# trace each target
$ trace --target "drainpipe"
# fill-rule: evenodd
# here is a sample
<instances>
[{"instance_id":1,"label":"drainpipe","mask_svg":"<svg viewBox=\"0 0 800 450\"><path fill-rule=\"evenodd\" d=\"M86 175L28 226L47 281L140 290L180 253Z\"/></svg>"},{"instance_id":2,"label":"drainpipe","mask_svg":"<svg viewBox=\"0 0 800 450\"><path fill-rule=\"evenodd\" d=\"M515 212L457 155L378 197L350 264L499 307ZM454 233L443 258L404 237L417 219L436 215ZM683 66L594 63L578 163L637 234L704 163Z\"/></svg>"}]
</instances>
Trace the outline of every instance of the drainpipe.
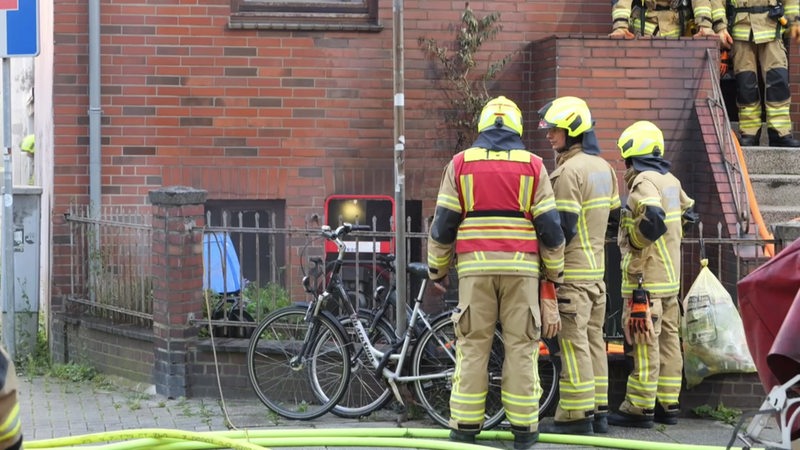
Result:
<instances>
[{"instance_id":1,"label":"drainpipe","mask_svg":"<svg viewBox=\"0 0 800 450\"><path fill-rule=\"evenodd\" d=\"M100 0L89 0L89 19L88 29L89 69L89 175L90 210L92 217L99 218L101 202L101 188L100 184L101 164L101 119L102 111L100 106L101 94L100 71Z\"/></svg>"},{"instance_id":2,"label":"drainpipe","mask_svg":"<svg viewBox=\"0 0 800 450\"><path fill-rule=\"evenodd\" d=\"M100 105L101 97L100 66L100 0L89 0L88 5L89 20L88 27L89 77L89 182L89 208L90 218L100 219L101 195L100 175L101 171L101 117L102 113ZM94 238L90 240L90 255L98 255L100 239L99 226L96 224L92 226ZM96 271L97 258L92 258L89 263L91 265L89 283L91 287L95 285L94 275ZM89 288L89 299L95 302L94 289Z\"/></svg>"}]
</instances>

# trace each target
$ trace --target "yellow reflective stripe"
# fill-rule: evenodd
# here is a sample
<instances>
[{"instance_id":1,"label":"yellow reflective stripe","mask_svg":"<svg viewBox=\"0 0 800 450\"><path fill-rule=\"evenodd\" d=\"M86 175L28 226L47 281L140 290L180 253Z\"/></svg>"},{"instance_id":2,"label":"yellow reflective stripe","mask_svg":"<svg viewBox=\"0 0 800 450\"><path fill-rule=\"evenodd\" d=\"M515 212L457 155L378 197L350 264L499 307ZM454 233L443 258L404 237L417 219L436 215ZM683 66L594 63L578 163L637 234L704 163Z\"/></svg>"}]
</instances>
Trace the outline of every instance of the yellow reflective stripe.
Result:
<instances>
[{"instance_id":1,"label":"yellow reflective stripe","mask_svg":"<svg viewBox=\"0 0 800 450\"><path fill-rule=\"evenodd\" d=\"M521 426L528 426L539 422L539 410L538 406L535 410L530 413L524 414L519 413L508 410L505 411L506 416L509 420L512 425Z\"/></svg>"},{"instance_id":2,"label":"yellow reflective stripe","mask_svg":"<svg viewBox=\"0 0 800 450\"><path fill-rule=\"evenodd\" d=\"M464 261L459 259L457 263L457 270L460 275L464 275L484 272L489 271L502 271L526 273L532 276L539 274L539 266L538 262L530 261L503 260L483 261Z\"/></svg>"},{"instance_id":3,"label":"yellow reflective stripe","mask_svg":"<svg viewBox=\"0 0 800 450\"><path fill-rule=\"evenodd\" d=\"M474 147L464 151L464 162L470 162L492 160L504 160L513 162L530 163L532 154L526 150L517 149L508 151L494 150L488 150L484 148Z\"/></svg>"},{"instance_id":4,"label":"yellow reflective stripe","mask_svg":"<svg viewBox=\"0 0 800 450\"><path fill-rule=\"evenodd\" d=\"M622 207L621 206L621 202L619 196L616 196L612 198L610 202L610 209L614 209Z\"/></svg>"},{"instance_id":5,"label":"yellow reflective stripe","mask_svg":"<svg viewBox=\"0 0 800 450\"><path fill-rule=\"evenodd\" d=\"M609 208L613 201L612 197L596 197L598 198L591 199L582 203L582 209L588 210L598 208ZM618 197L616 201L619 201Z\"/></svg>"},{"instance_id":6,"label":"yellow reflective stripe","mask_svg":"<svg viewBox=\"0 0 800 450\"><path fill-rule=\"evenodd\" d=\"M598 264L595 258L590 240L589 231L587 227L587 223L585 218L585 214L582 214L577 225L578 232L581 248L585 256L590 268L597 268Z\"/></svg>"},{"instance_id":7,"label":"yellow reflective stripe","mask_svg":"<svg viewBox=\"0 0 800 450\"><path fill-rule=\"evenodd\" d=\"M554 197L549 199L545 200L534 206L532 213L533 217L537 217L543 213L551 210L556 209L556 203Z\"/></svg>"},{"instance_id":8,"label":"yellow reflective stripe","mask_svg":"<svg viewBox=\"0 0 800 450\"><path fill-rule=\"evenodd\" d=\"M564 268L564 281L577 280L584 280L588 278L597 279L601 279L605 273L604 268L590 269L576 269Z\"/></svg>"},{"instance_id":9,"label":"yellow reflective stripe","mask_svg":"<svg viewBox=\"0 0 800 450\"><path fill-rule=\"evenodd\" d=\"M758 42L756 41L763 40L773 40L775 36L775 30L773 29L774 30L764 31L754 31L753 34L753 41Z\"/></svg>"},{"instance_id":10,"label":"yellow reflective stripe","mask_svg":"<svg viewBox=\"0 0 800 450\"><path fill-rule=\"evenodd\" d=\"M656 245L657 251L661 258L664 264L669 283L676 284L678 283L677 276L669 251L666 247L665 239L661 238L656 241Z\"/></svg>"},{"instance_id":11,"label":"yellow reflective stripe","mask_svg":"<svg viewBox=\"0 0 800 450\"><path fill-rule=\"evenodd\" d=\"M581 210L581 205L577 201L571 200L566 200L564 199L560 200L556 199L556 206L558 211L568 212L576 214L580 214Z\"/></svg>"},{"instance_id":12,"label":"yellow reflective stripe","mask_svg":"<svg viewBox=\"0 0 800 450\"><path fill-rule=\"evenodd\" d=\"M560 339L560 343L562 352L562 360L566 363L564 368L566 371L568 376L567 383L574 385L579 382L579 369L577 360L572 343L572 341L565 339Z\"/></svg>"},{"instance_id":13,"label":"yellow reflective stripe","mask_svg":"<svg viewBox=\"0 0 800 450\"><path fill-rule=\"evenodd\" d=\"M711 17L711 9L710 7L702 6L698 6L694 8L694 13L695 17L705 16L707 17Z\"/></svg>"},{"instance_id":14,"label":"yellow reflective stripe","mask_svg":"<svg viewBox=\"0 0 800 450\"><path fill-rule=\"evenodd\" d=\"M658 380L658 387L680 387L682 381L680 377L673 377L661 376Z\"/></svg>"},{"instance_id":15,"label":"yellow reflective stripe","mask_svg":"<svg viewBox=\"0 0 800 450\"><path fill-rule=\"evenodd\" d=\"M501 228L509 229L510 228L517 228L527 230L533 230L533 225L531 221L522 217L486 216L488 217L466 217L461 223L460 228L474 227Z\"/></svg>"},{"instance_id":16,"label":"yellow reflective stripe","mask_svg":"<svg viewBox=\"0 0 800 450\"><path fill-rule=\"evenodd\" d=\"M464 404L481 404L484 402L487 395L487 391L480 393L468 393L458 392L454 390L451 393L451 399Z\"/></svg>"},{"instance_id":17,"label":"yellow reflective stripe","mask_svg":"<svg viewBox=\"0 0 800 450\"><path fill-rule=\"evenodd\" d=\"M442 193L440 193L437 198L436 207L443 207L450 210L458 212L459 214L462 213L462 210L460 202L458 198L454 196L449 195Z\"/></svg>"},{"instance_id":18,"label":"yellow reflective stripe","mask_svg":"<svg viewBox=\"0 0 800 450\"><path fill-rule=\"evenodd\" d=\"M534 178L531 176L522 175L520 178L520 184L518 198L519 207L520 211L528 211L533 200L533 196Z\"/></svg>"},{"instance_id":19,"label":"yellow reflective stripe","mask_svg":"<svg viewBox=\"0 0 800 450\"><path fill-rule=\"evenodd\" d=\"M536 235L529 231L521 230L497 230L479 229L475 230L469 229L459 229L457 236L457 240L461 241L472 240L495 239L506 239L524 241L537 241Z\"/></svg>"},{"instance_id":20,"label":"yellow reflective stripe","mask_svg":"<svg viewBox=\"0 0 800 450\"><path fill-rule=\"evenodd\" d=\"M461 188L463 199L464 207L466 211L472 211L474 208L474 192L473 177L470 173L469 175L460 175L459 179L460 179Z\"/></svg>"},{"instance_id":21,"label":"yellow reflective stripe","mask_svg":"<svg viewBox=\"0 0 800 450\"><path fill-rule=\"evenodd\" d=\"M626 8L614 8L612 11L612 21L617 21L615 20L621 19L628 20L631 14L631 10Z\"/></svg>"},{"instance_id":22,"label":"yellow reflective stripe","mask_svg":"<svg viewBox=\"0 0 800 450\"><path fill-rule=\"evenodd\" d=\"M644 206L656 206L661 207L661 202L659 198L655 197L646 197L641 199L638 203L637 208Z\"/></svg>"},{"instance_id":23,"label":"yellow reflective stripe","mask_svg":"<svg viewBox=\"0 0 800 450\"><path fill-rule=\"evenodd\" d=\"M19 416L19 403L16 403L11 410L8 417L6 419L0 426L0 441L6 440L14 436L20 432L21 426L21 422Z\"/></svg>"},{"instance_id":24,"label":"yellow reflective stripe","mask_svg":"<svg viewBox=\"0 0 800 450\"><path fill-rule=\"evenodd\" d=\"M648 346L643 344L634 344L636 353L638 357L638 369L637 378L639 382L645 383L645 382L649 383L649 367L651 363L648 356ZM654 380L652 384L655 386L655 382L658 380Z\"/></svg>"},{"instance_id":25,"label":"yellow reflective stripe","mask_svg":"<svg viewBox=\"0 0 800 450\"><path fill-rule=\"evenodd\" d=\"M540 257L543 262L548 269L554 270L560 272L564 271L564 266L565 262L563 257L556 259L546 258L540 252Z\"/></svg>"}]
</instances>

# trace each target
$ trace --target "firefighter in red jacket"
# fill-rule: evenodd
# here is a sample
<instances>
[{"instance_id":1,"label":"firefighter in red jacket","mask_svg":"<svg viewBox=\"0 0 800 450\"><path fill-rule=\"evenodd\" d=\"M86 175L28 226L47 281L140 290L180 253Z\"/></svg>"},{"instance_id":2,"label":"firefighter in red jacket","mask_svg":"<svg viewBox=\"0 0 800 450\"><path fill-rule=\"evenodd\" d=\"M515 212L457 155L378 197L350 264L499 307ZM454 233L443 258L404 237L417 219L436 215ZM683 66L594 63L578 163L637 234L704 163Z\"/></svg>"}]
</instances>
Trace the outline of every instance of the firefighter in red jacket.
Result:
<instances>
[{"instance_id":1,"label":"firefighter in red jacket","mask_svg":"<svg viewBox=\"0 0 800 450\"><path fill-rule=\"evenodd\" d=\"M633 369L627 379L626 394L618 412L609 414L607 423L618 426L652 428L655 421L667 424L677 424L683 365L679 335L680 310L678 297L681 279L681 256L680 249L684 222L695 222L697 217L693 210L694 201L683 191L680 181L669 172L670 164L664 158L664 139L661 130L650 121L639 121L628 127L619 137L618 146L627 168L624 177L629 193L625 206L622 210L618 238L622 259L622 295L625 300L622 314L624 334L634 360Z\"/></svg>"},{"instance_id":2,"label":"firefighter in red jacket","mask_svg":"<svg viewBox=\"0 0 800 450\"><path fill-rule=\"evenodd\" d=\"M585 100L569 96L555 99L539 110L539 129L547 129L547 138L556 154L556 168L551 175L559 215L566 242L563 284L558 288L558 305L562 327L558 337L560 349L561 367L559 403L552 424L542 424L539 430L546 433L579 434L608 433L608 366L603 326L605 322L606 301L605 270L605 243L609 228L614 236L618 227L620 207L616 172L606 160L599 156L600 151L594 131L591 113Z\"/></svg>"},{"instance_id":3,"label":"firefighter in red jacket","mask_svg":"<svg viewBox=\"0 0 800 450\"><path fill-rule=\"evenodd\" d=\"M515 439L514 449L528 449L538 440L539 401L541 390L538 377L538 343L541 325L545 335L554 336L560 327L555 297L540 306L538 293L540 272L548 282L560 283L564 265L564 238L549 177L541 159L525 149L522 140L522 114L514 102L502 96L489 101L482 110L478 126L479 135L472 147L455 155L445 168L438 195L428 243L429 278L446 285L449 268L454 265L458 273L459 302L453 317L457 339L457 358L450 401L451 440L472 443L482 427L488 386L487 367L494 332L498 318L502 326L505 354L501 389L503 405Z\"/></svg>"}]
</instances>

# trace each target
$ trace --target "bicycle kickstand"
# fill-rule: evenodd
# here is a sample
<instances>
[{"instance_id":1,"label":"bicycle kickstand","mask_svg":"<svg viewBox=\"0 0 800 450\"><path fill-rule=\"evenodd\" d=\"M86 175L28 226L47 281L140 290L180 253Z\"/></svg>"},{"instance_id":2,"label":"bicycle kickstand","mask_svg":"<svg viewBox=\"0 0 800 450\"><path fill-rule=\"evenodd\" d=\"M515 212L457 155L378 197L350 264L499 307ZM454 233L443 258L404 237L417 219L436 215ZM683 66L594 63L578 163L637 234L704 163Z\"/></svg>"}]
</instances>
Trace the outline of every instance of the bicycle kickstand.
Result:
<instances>
[{"instance_id":1,"label":"bicycle kickstand","mask_svg":"<svg viewBox=\"0 0 800 450\"><path fill-rule=\"evenodd\" d=\"M756 443L760 443L778 449L792 449L791 433L800 412L800 398L789 398L788 392L800 384L800 375L796 375L790 381L778 386L774 386L763 403L760 409L752 419L745 432L739 434L739 438L750 446ZM760 435L767 423L770 416L778 414L781 437L781 442L773 442L760 439Z\"/></svg>"}]
</instances>

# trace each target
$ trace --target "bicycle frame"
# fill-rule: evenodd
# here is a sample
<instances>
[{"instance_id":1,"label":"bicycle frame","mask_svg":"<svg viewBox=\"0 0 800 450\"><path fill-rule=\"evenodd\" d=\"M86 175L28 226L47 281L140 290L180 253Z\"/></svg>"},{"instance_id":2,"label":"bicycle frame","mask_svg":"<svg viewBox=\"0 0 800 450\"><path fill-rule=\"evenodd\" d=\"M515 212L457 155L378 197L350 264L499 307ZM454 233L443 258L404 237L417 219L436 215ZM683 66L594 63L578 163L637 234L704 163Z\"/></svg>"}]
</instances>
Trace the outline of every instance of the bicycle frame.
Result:
<instances>
[{"instance_id":1,"label":"bicycle frame","mask_svg":"<svg viewBox=\"0 0 800 450\"><path fill-rule=\"evenodd\" d=\"M329 285L321 296L322 302L326 301L337 294L341 302L345 303L359 342L366 351L367 359L376 371L380 370L381 374L391 387L396 398L400 403L405 404L396 385L398 382L402 383L451 377L453 373L452 368L438 373L414 376L402 374L404 363L411 349L412 339L412 331L419 320L428 330L432 329L432 325L421 308L422 297L424 293L428 282L427 278L422 279L421 286L410 315L408 326L402 337L402 345L399 352L384 352L378 349L372 344L366 329L359 319L357 310L347 299L347 295L343 286L338 277L345 249L345 243L335 234L329 237L336 245L339 251L339 256L334 262L334 268ZM455 364L456 359L454 354L449 349L453 343L443 342L439 337L435 336L437 343L443 348L448 349L447 354ZM396 363L394 371L386 367L389 361Z\"/></svg>"}]
</instances>

